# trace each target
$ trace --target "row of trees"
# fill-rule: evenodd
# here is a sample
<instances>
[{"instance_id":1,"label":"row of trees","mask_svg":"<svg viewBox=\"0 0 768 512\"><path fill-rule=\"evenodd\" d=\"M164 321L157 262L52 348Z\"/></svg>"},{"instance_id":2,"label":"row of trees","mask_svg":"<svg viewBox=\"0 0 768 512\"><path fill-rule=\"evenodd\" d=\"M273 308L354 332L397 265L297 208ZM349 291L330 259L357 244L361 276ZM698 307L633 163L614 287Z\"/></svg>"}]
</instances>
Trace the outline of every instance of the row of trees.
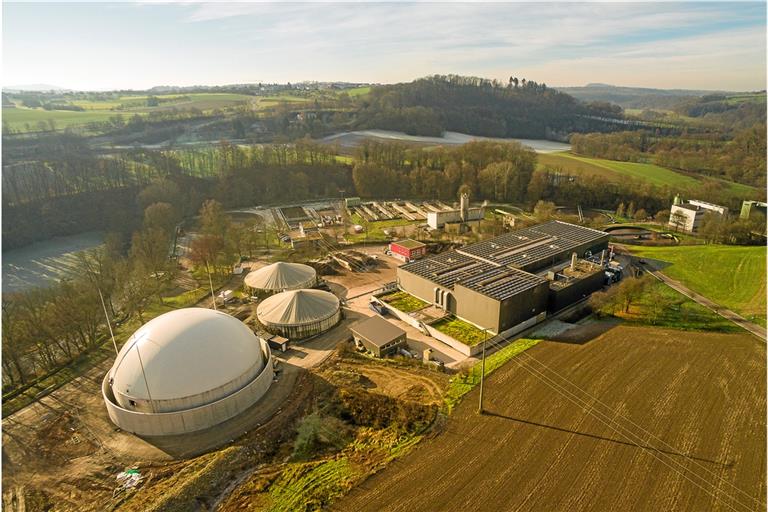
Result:
<instances>
[{"instance_id":1,"label":"row of trees","mask_svg":"<svg viewBox=\"0 0 768 512\"><path fill-rule=\"evenodd\" d=\"M4 390L25 384L34 379L74 360L83 353L102 343L107 333L103 307L118 324L134 317L143 324L146 310L153 301L163 302L163 295L177 275L176 263L169 256L180 212L168 202L154 202L145 208L142 226L134 233L127 248L120 237L109 235L102 247L79 254L72 277L46 288L37 288L17 293L4 293L2 304L2 374Z\"/></svg>"}]
</instances>

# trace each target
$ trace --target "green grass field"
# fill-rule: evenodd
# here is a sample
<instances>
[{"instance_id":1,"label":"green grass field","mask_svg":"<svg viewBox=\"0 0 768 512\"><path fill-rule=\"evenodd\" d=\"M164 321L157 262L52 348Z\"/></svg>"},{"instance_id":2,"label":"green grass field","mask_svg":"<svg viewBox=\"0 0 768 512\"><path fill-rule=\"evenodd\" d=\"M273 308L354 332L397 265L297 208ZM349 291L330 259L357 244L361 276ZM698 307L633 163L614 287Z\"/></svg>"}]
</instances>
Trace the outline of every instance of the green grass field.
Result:
<instances>
[{"instance_id":1,"label":"green grass field","mask_svg":"<svg viewBox=\"0 0 768 512\"><path fill-rule=\"evenodd\" d=\"M619 311L614 315L629 323L640 325L649 325L684 330L696 330L712 332L743 332L742 328L658 281L654 281L643 296L637 301L631 305L628 312Z\"/></svg>"},{"instance_id":2,"label":"green grass field","mask_svg":"<svg viewBox=\"0 0 768 512\"><path fill-rule=\"evenodd\" d=\"M56 110L48 111L41 109L15 108L2 108L2 117L13 130L28 131L26 125L29 125L29 131L38 131L37 124L41 121L47 123L52 119L55 123L56 129L60 129L72 126L80 126L85 125L91 122L99 122L104 121L116 114L116 112L110 111L87 111L83 112L71 111L58 111Z\"/></svg>"},{"instance_id":3,"label":"green grass field","mask_svg":"<svg viewBox=\"0 0 768 512\"><path fill-rule=\"evenodd\" d=\"M614 161L605 159L584 157L567 152L546 154L538 154L538 164L562 168L566 172L582 175L590 175L599 176L612 181L618 181L625 177L641 180L658 186L681 187L694 187L703 183L696 178L653 164ZM731 182L719 179L731 195L743 196L753 194L756 189L750 186Z\"/></svg>"},{"instance_id":4,"label":"green grass field","mask_svg":"<svg viewBox=\"0 0 768 512\"><path fill-rule=\"evenodd\" d=\"M364 86L362 87L358 87L350 89L347 89L341 92L347 92L348 95L352 97L361 96L366 95L370 93L371 87L369 86Z\"/></svg>"},{"instance_id":5,"label":"green grass field","mask_svg":"<svg viewBox=\"0 0 768 512\"><path fill-rule=\"evenodd\" d=\"M58 129L85 125L91 122L104 121L117 114L127 118L136 114L143 115L152 111L196 109L207 111L229 107L251 101L257 97L242 94L214 93L196 93L182 95L158 95L157 98L167 100L154 107L146 107L147 96L122 96L118 98L103 101L75 100L71 104L85 108L84 112L61 110L45 110L41 108L34 109L19 107L2 109L3 118L12 129L22 131L37 131L39 121L47 122L52 119ZM264 104L265 108L283 100L276 98L262 98L270 103ZM304 101L300 98L293 98L286 101ZM254 103L259 109L263 106L259 103Z\"/></svg>"},{"instance_id":6,"label":"green grass field","mask_svg":"<svg viewBox=\"0 0 768 512\"><path fill-rule=\"evenodd\" d=\"M637 255L670 263L662 272L715 302L735 311L749 320L766 326L766 247L752 247L713 245L698 246L652 247L643 247L631 246L631 251Z\"/></svg>"},{"instance_id":7,"label":"green grass field","mask_svg":"<svg viewBox=\"0 0 768 512\"><path fill-rule=\"evenodd\" d=\"M567 152L546 154L539 155L539 164L562 167L564 171L596 175L614 180L629 177L649 182L659 186L694 186L700 183L696 179L653 164L622 162L596 158L581 157Z\"/></svg>"}]
</instances>

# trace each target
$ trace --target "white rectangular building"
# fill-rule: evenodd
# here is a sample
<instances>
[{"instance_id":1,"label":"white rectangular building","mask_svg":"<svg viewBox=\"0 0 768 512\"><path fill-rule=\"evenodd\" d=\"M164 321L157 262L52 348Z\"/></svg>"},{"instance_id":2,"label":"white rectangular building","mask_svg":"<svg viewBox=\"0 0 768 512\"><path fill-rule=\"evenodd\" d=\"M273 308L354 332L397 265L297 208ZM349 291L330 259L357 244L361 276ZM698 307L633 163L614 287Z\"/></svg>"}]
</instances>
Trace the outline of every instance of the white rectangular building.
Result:
<instances>
[{"instance_id":1,"label":"white rectangular building","mask_svg":"<svg viewBox=\"0 0 768 512\"><path fill-rule=\"evenodd\" d=\"M678 231L682 231L690 233L697 233L700 227L706 214L711 213L723 216L727 216L729 208L699 200L690 200L682 203L672 205L670 212L669 226Z\"/></svg>"}]
</instances>

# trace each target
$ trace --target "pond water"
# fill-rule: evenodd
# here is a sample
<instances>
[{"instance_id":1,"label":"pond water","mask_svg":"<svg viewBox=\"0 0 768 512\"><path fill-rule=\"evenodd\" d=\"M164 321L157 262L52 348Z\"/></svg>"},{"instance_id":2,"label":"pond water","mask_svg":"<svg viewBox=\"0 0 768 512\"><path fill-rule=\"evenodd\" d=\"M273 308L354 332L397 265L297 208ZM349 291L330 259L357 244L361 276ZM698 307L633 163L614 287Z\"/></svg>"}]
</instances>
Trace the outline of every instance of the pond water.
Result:
<instances>
[{"instance_id":1,"label":"pond water","mask_svg":"<svg viewBox=\"0 0 768 512\"><path fill-rule=\"evenodd\" d=\"M546 153L571 150L569 144L545 140L506 138L494 138L471 135L455 132L444 132L443 137L413 136L402 132L383 130L362 130L358 131L345 132L328 136L321 140L325 142L337 142L342 146L357 146L364 138L371 138L432 144L455 145L463 144L475 140L514 141L518 142L540 153Z\"/></svg>"},{"instance_id":2,"label":"pond water","mask_svg":"<svg viewBox=\"0 0 768 512\"><path fill-rule=\"evenodd\" d=\"M75 235L54 238L27 246L2 253L2 293L22 291L30 288L45 286L57 281L66 276L71 275L77 261L77 254L82 251L94 248L102 244L104 235L99 232L88 232Z\"/></svg>"}]
</instances>

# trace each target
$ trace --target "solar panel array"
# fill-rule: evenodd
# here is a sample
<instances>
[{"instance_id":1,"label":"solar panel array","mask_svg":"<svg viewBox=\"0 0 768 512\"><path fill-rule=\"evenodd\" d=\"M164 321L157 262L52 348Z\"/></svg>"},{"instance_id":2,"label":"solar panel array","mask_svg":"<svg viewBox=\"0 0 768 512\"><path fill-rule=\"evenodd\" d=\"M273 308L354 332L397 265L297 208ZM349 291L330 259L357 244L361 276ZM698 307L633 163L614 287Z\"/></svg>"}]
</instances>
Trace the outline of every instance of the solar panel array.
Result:
<instances>
[{"instance_id":1,"label":"solar panel array","mask_svg":"<svg viewBox=\"0 0 768 512\"><path fill-rule=\"evenodd\" d=\"M558 221L553 221L533 227L523 229L468 246L459 250L459 252L482 259L492 264L522 268L547 264L553 258L564 253L568 253L579 246L607 238L607 234L600 231Z\"/></svg>"},{"instance_id":2,"label":"solar panel array","mask_svg":"<svg viewBox=\"0 0 768 512\"><path fill-rule=\"evenodd\" d=\"M547 280L519 269L550 263L551 259L559 255L568 254L577 247L607 239L608 235L604 232L558 221L551 222L505 234L486 241L472 244L457 251L449 251L403 265L401 269L417 275L446 288L452 289L456 283L498 300L504 300L522 291L533 287Z\"/></svg>"},{"instance_id":3,"label":"solar panel array","mask_svg":"<svg viewBox=\"0 0 768 512\"><path fill-rule=\"evenodd\" d=\"M456 281L462 281L476 275L480 275L496 267L484 262L453 251L448 251L435 256L414 261L399 267L402 269L431 281L446 288L452 288Z\"/></svg>"},{"instance_id":4,"label":"solar panel array","mask_svg":"<svg viewBox=\"0 0 768 512\"><path fill-rule=\"evenodd\" d=\"M481 275L474 276L466 280L462 280L460 284L468 288L490 297L501 301L511 297L523 291L537 286L547 282L547 280L539 276L523 271L506 267L495 267Z\"/></svg>"}]
</instances>

